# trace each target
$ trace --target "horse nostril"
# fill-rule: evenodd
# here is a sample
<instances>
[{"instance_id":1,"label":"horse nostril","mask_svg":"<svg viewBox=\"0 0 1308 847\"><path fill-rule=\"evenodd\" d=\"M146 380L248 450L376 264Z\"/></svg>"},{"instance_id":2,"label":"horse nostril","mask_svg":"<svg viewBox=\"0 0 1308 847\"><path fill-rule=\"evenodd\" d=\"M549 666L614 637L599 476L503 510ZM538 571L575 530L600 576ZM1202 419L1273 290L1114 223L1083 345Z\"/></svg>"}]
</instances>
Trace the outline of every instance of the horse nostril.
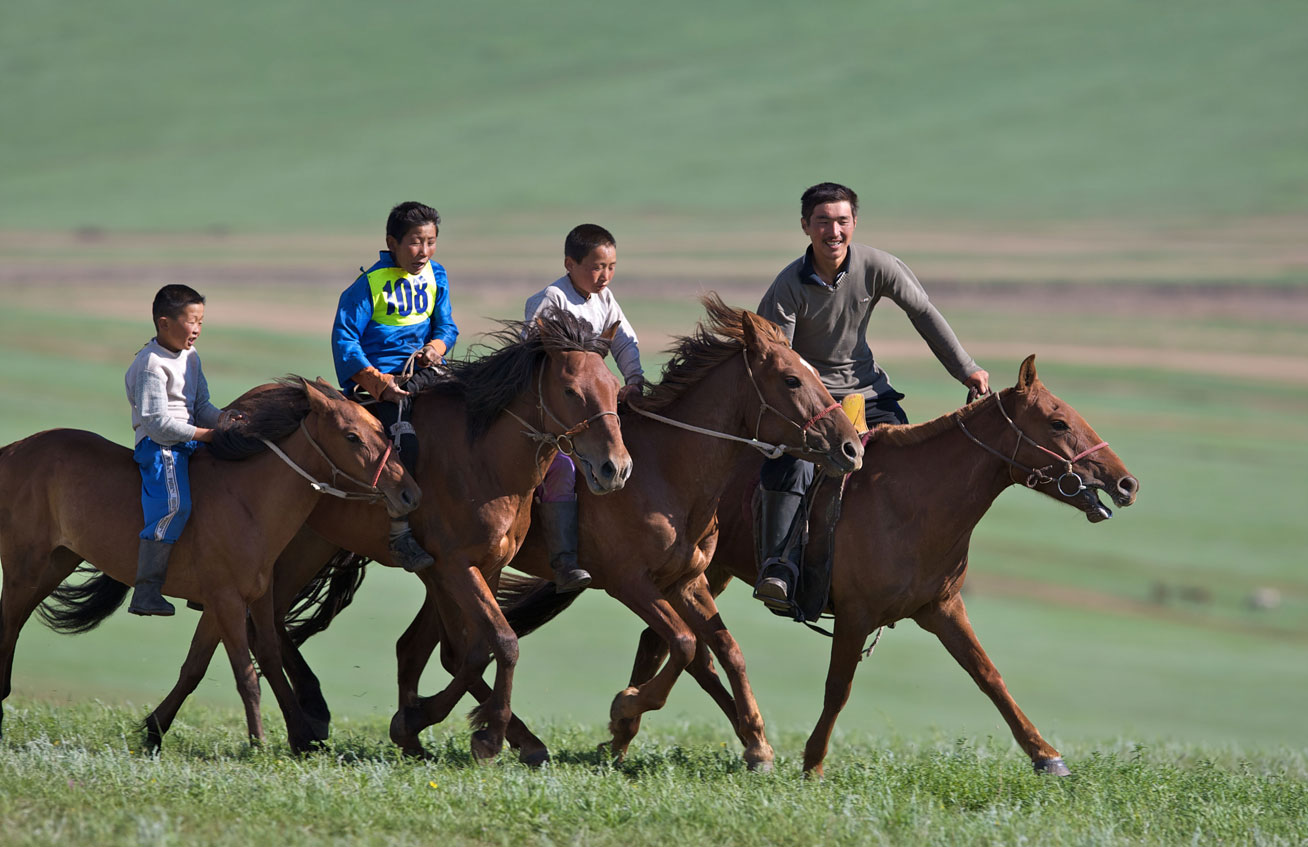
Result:
<instances>
[{"instance_id":1,"label":"horse nostril","mask_svg":"<svg viewBox=\"0 0 1308 847\"><path fill-rule=\"evenodd\" d=\"M857 445L853 442L847 440L842 446L842 452L844 456L852 461L856 460L858 458L859 452Z\"/></svg>"},{"instance_id":2,"label":"horse nostril","mask_svg":"<svg viewBox=\"0 0 1308 847\"><path fill-rule=\"evenodd\" d=\"M1139 485L1138 481L1133 477L1127 476L1120 480L1118 484L1118 489L1123 495L1132 496L1138 491Z\"/></svg>"},{"instance_id":3,"label":"horse nostril","mask_svg":"<svg viewBox=\"0 0 1308 847\"><path fill-rule=\"evenodd\" d=\"M606 462L600 469L601 477L606 480L612 480L617 474L617 469L614 463L611 460Z\"/></svg>"}]
</instances>

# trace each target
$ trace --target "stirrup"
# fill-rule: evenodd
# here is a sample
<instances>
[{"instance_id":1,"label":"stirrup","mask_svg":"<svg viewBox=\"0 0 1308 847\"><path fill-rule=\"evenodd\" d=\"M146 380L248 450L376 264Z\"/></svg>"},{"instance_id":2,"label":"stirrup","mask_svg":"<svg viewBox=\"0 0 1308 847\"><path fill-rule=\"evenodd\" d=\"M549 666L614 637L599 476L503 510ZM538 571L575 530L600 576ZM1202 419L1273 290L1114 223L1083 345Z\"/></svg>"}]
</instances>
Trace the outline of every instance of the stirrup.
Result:
<instances>
[{"instance_id":1,"label":"stirrup","mask_svg":"<svg viewBox=\"0 0 1308 847\"><path fill-rule=\"evenodd\" d=\"M792 606L790 595L798 579L799 570L797 565L787 559L778 557L767 560L760 570L761 575L754 587L753 597L759 600L774 611L788 612Z\"/></svg>"},{"instance_id":2,"label":"stirrup","mask_svg":"<svg viewBox=\"0 0 1308 847\"><path fill-rule=\"evenodd\" d=\"M410 531L406 531L389 539L388 549L394 559L394 563L407 571L414 572L427 568L435 564L435 560L425 549L420 546Z\"/></svg>"},{"instance_id":3,"label":"stirrup","mask_svg":"<svg viewBox=\"0 0 1308 847\"><path fill-rule=\"evenodd\" d=\"M554 580L556 594L572 593L585 589L590 585L592 578L588 571L578 566L573 566L554 570Z\"/></svg>"}]
</instances>

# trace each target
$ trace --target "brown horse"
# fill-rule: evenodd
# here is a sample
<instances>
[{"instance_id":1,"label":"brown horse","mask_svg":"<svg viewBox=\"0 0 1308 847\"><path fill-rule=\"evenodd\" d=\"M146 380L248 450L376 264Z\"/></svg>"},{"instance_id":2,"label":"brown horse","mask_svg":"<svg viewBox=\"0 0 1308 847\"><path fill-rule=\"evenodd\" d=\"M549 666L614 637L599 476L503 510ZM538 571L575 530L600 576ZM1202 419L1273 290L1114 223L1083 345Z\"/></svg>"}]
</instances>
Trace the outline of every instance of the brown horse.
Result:
<instances>
[{"instance_id":1,"label":"brown horse","mask_svg":"<svg viewBox=\"0 0 1308 847\"><path fill-rule=\"evenodd\" d=\"M791 348L775 326L750 312L729 308L714 295L703 299L709 320L676 347L660 384L621 419L624 439L641 470L621 492L602 498L581 494L580 559L593 577L592 587L602 589L636 613L671 651L672 660L658 676L621 691L612 702L609 747L617 758L623 757L644 713L661 708L678 673L692 658L697 640L710 646L728 673L737 708L732 717L749 767L768 770L774 757L746 677L742 653L721 619L702 573L712 556L718 503L730 477L743 466L757 471L763 457L751 447L764 440L811 459L833 474L845 474L861 464L862 449L855 432L816 375ZM522 634L572 601L578 595L558 595L547 581L551 573L542 533L533 527L512 565L539 576L532 596L505 610L508 621ZM399 644L401 701L415 694L419 676L438 638L449 644L438 626L447 620L426 607ZM542 743L515 719L509 737L525 761L538 762L548 756ZM417 733L428 724L422 699L402 712L403 725L393 724L393 733L415 745ZM442 656L448 668L457 669L462 662L456 651Z\"/></svg>"},{"instance_id":2,"label":"brown horse","mask_svg":"<svg viewBox=\"0 0 1308 847\"><path fill-rule=\"evenodd\" d=\"M841 515L835 531L830 607L834 610L834 634L822 713L805 747L804 771L820 777L836 718L847 700L854 673L872 631L908 617L935 635L996 706L1037 771L1061 776L1070 773L1057 750L1047 743L1017 705L973 632L961 597L971 533L1000 492L1017 482L1080 510L1095 524L1112 516L1096 494L1103 490L1118 507L1134 503L1140 485L1080 414L1040 383L1032 356L1023 361L1015 387L973 402L952 414L915 426L884 426L873 429L863 470L848 477ZM747 505L755 474L737 475L721 514L721 537L707 578L716 597L735 575L752 585L756 576L751 519ZM701 651L689 670L731 718L735 713L731 697L713 672L711 659ZM647 629L642 635L632 681L653 677L665 657L661 640Z\"/></svg>"},{"instance_id":3,"label":"brown horse","mask_svg":"<svg viewBox=\"0 0 1308 847\"><path fill-rule=\"evenodd\" d=\"M445 620L454 621L467 662L457 683L466 687L474 677L486 702L478 717L471 748L479 761L497 755L509 720L513 668L517 659L517 638L502 616L488 584L516 552L527 530L531 497L558 449L569 449L594 494L620 490L632 472L632 461L624 448L616 412L617 380L602 361L616 327L597 337L586 323L563 311L549 312L531 327L512 321L491 338L503 346L480 359L450 362L451 378L414 397L411 418L421 446L415 475L427 492L421 507L408 517L416 538L438 563L418 573L427 590L427 608L438 609ZM341 547L389 566L388 521L382 511L347 502L323 500L307 519L307 527L279 557L275 572L276 619L280 622L299 591ZM293 644L273 636L270 640L291 646L287 667L301 700L317 704L305 690L317 691L317 683ZM199 683L199 677L183 678L150 718L150 723L166 731L186 693ZM280 708L310 721L316 739L326 738L325 718L279 699ZM191 650L193 656L210 656L218 643L213 634L197 631ZM493 656L498 666L493 690L480 677ZM241 409L262 389L255 389L231 405Z\"/></svg>"},{"instance_id":4,"label":"brown horse","mask_svg":"<svg viewBox=\"0 0 1308 847\"><path fill-rule=\"evenodd\" d=\"M247 639L247 608L256 629L274 632L270 586L272 563L321 498L303 475L319 480L345 475L374 480L358 494L386 503L386 510L397 517L417 507L421 492L392 452L380 424L325 383L312 384L295 377L268 391L246 409L247 421L222 429L209 449L195 454L190 473L194 512L172 554L163 593L204 604L198 630L225 644L254 739L264 739L258 712L258 685ZM136 572L138 534L144 523L140 502L140 476L130 450L89 432L63 429L39 433L0 450L0 561L4 567L0 605L0 700L10 693L13 655L20 630L34 609L84 561L103 572L81 596L96 596L92 606L42 607L43 617L57 630L77 632L92 628L120 605ZM254 649L280 703L293 704L295 698L283 673L277 640L261 637ZM305 749L314 740L309 728L288 709L288 733L293 749Z\"/></svg>"}]
</instances>

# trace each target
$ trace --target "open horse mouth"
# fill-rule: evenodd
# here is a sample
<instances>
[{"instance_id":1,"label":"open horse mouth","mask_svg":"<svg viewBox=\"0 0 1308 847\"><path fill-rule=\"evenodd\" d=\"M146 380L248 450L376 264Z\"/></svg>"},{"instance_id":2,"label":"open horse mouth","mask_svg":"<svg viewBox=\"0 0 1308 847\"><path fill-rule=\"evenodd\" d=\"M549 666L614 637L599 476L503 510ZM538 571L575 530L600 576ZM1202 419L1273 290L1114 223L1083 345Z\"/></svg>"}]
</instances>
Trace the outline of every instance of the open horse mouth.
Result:
<instances>
[{"instance_id":1,"label":"open horse mouth","mask_svg":"<svg viewBox=\"0 0 1308 847\"><path fill-rule=\"evenodd\" d=\"M574 453L574 460L584 471L584 475L588 486L593 494L600 495L614 492L623 488L631 473L632 463L628 461L625 466L620 467L611 460L606 460L602 466L603 474L597 473L593 463L579 453Z\"/></svg>"}]
</instances>

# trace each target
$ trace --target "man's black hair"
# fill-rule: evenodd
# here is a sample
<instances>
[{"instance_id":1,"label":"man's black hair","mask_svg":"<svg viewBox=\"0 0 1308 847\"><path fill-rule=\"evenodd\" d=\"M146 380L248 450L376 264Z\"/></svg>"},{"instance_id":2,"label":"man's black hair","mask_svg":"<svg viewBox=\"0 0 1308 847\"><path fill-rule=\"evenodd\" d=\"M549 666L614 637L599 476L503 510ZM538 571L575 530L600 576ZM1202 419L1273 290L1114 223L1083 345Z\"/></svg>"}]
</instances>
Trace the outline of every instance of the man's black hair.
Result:
<instances>
[{"instance_id":1,"label":"man's black hair","mask_svg":"<svg viewBox=\"0 0 1308 847\"><path fill-rule=\"evenodd\" d=\"M598 247L609 245L616 247L616 241L608 230L598 225L592 224L582 224L570 231L565 239L564 250L566 256L576 262L584 261L591 251Z\"/></svg>"},{"instance_id":2,"label":"man's black hair","mask_svg":"<svg viewBox=\"0 0 1308 847\"><path fill-rule=\"evenodd\" d=\"M851 188L835 183L825 182L809 187L803 194L801 198L801 219L805 221L809 220L814 209L819 205L827 203L847 201L850 205L852 214L856 217L858 210L858 196Z\"/></svg>"},{"instance_id":3,"label":"man's black hair","mask_svg":"<svg viewBox=\"0 0 1308 847\"><path fill-rule=\"evenodd\" d=\"M181 284L169 284L161 288L155 295L152 306L152 317L157 327L160 318L166 317L170 319L175 319L182 315L189 305L204 305L206 299L191 287Z\"/></svg>"},{"instance_id":4,"label":"man's black hair","mask_svg":"<svg viewBox=\"0 0 1308 847\"><path fill-rule=\"evenodd\" d=\"M396 206L390 211L386 226L386 235L398 242L413 228L429 223L435 225L438 235L441 218L439 214L434 208L415 201L407 201Z\"/></svg>"}]
</instances>

